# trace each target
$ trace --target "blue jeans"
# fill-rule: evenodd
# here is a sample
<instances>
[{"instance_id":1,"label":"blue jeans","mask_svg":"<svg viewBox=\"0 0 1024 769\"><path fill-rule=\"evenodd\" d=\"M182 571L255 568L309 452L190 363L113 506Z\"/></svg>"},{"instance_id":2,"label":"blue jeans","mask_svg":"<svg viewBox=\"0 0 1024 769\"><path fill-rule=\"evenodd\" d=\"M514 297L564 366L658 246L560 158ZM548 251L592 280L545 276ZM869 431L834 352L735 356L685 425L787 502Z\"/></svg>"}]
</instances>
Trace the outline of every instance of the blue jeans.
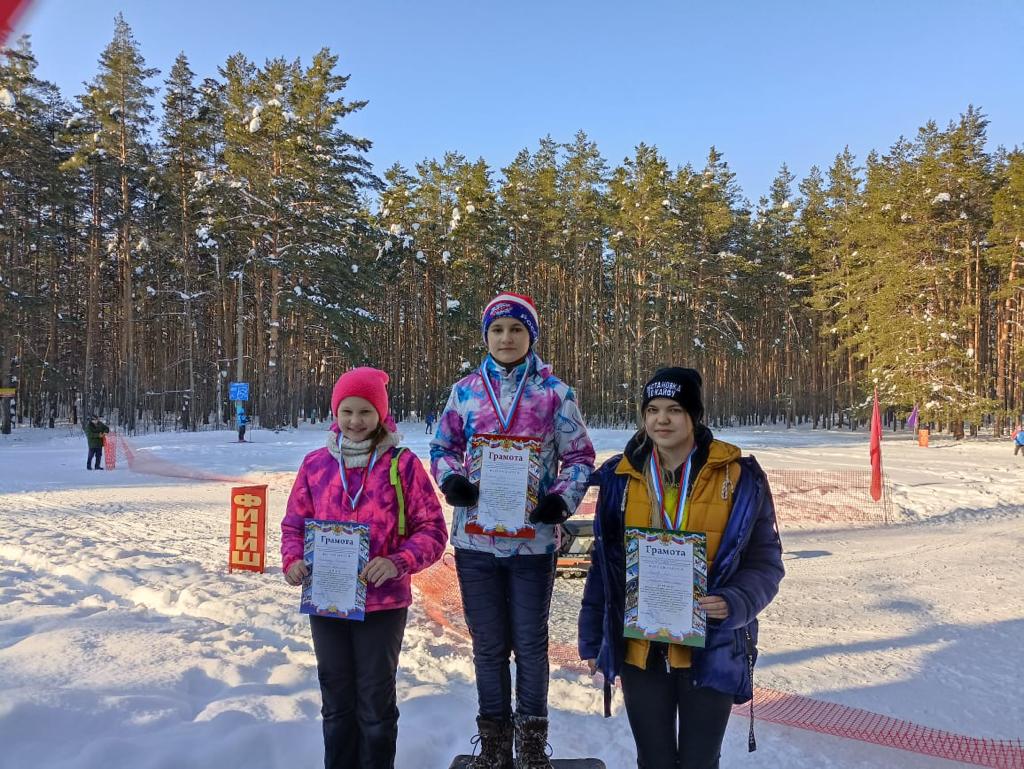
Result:
<instances>
[{"instance_id":1,"label":"blue jeans","mask_svg":"<svg viewBox=\"0 0 1024 769\"><path fill-rule=\"evenodd\" d=\"M555 554L525 555L499 558L489 553L456 548L455 560L466 620L472 639L480 716L504 719L512 716L510 656L514 651L516 664L516 712L522 715L546 717L549 676L548 649L548 625L555 570Z\"/></svg>"}]
</instances>

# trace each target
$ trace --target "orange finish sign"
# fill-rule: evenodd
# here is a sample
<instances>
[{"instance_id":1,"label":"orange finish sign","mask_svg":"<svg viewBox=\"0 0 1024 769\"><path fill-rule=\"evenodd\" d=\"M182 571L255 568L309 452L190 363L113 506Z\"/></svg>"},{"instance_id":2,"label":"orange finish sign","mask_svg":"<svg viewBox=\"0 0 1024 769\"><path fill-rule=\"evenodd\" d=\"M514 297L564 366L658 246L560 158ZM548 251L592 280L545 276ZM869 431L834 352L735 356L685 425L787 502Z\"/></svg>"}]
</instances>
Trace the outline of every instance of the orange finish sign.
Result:
<instances>
[{"instance_id":1,"label":"orange finish sign","mask_svg":"<svg viewBox=\"0 0 1024 769\"><path fill-rule=\"evenodd\" d=\"M263 572L265 568L265 523L267 508L267 485L231 488L231 522L229 570L246 570Z\"/></svg>"}]
</instances>

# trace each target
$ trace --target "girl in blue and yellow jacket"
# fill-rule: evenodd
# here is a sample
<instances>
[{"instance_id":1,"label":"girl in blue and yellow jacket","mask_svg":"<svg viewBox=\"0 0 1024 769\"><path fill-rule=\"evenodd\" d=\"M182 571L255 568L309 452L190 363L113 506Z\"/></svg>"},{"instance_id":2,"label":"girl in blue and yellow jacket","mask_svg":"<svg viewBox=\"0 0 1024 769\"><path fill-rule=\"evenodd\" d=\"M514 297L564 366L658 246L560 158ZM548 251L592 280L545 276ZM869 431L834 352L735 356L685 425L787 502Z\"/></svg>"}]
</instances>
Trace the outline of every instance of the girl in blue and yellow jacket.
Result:
<instances>
[{"instance_id":1,"label":"girl in blue and yellow jacket","mask_svg":"<svg viewBox=\"0 0 1024 769\"><path fill-rule=\"evenodd\" d=\"M588 575L579 618L579 653L592 669L602 671L605 682L605 716L610 715L610 686L620 677L628 719L637 746L638 766L644 769L716 769L731 706L751 700L753 667L757 657L757 616L775 596L784 571L773 503L765 474L753 458L742 458L738 447L716 440L704 425L700 374L692 369L668 368L659 370L643 389L642 408L644 426L628 443L623 453L608 460L590 479L599 488L593 561ZM623 636L626 580L624 530L628 526L705 532L707 537L708 595L700 600L708 620L704 649L627 638ZM755 749L751 724L750 749Z\"/></svg>"}]
</instances>

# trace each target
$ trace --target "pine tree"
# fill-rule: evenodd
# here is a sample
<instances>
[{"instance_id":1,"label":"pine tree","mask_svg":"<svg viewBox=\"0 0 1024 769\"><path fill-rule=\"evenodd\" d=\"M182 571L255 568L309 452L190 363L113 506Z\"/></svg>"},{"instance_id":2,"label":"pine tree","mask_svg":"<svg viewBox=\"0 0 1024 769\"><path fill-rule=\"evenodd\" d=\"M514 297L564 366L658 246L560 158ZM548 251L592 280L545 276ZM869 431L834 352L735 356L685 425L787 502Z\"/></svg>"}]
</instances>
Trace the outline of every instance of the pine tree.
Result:
<instances>
[{"instance_id":1,"label":"pine tree","mask_svg":"<svg viewBox=\"0 0 1024 769\"><path fill-rule=\"evenodd\" d=\"M94 164L93 260L99 257L99 238L104 238L119 259L120 307L119 350L121 422L128 431L134 430L139 390L137 368L135 276L144 269L134 263L145 249L145 237L136 237L139 204L147 194L146 184L151 177L152 161L147 132L152 119L151 98L155 90L146 83L158 70L147 68L128 24L120 13L116 19L113 39L100 56L98 73L79 100L84 122L96 131L90 136L79 131L74 156L66 166L72 171ZM101 187L109 174L117 187L109 202L112 221L103 223L105 187ZM87 372L86 393L93 399L91 376ZM87 369L92 366L87 353Z\"/></svg>"},{"instance_id":2,"label":"pine tree","mask_svg":"<svg viewBox=\"0 0 1024 769\"><path fill-rule=\"evenodd\" d=\"M164 194L159 203L160 215L166 225L161 231L164 235L157 247L166 255L165 262L170 269L169 283L163 288L180 303L182 348L188 367L187 393L181 404L182 423L188 428L195 429L198 400L197 379L199 337L197 317L206 293L201 287L208 284L208 276L198 257L201 251L197 235L199 192L206 171L212 160L211 137L199 115L200 95L194 84L194 75L183 52L176 59L165 85L161 133Z\"/></svg>"},{"instance_id":3,"label":"pine tree","mask_svg":"<svg viewBox=\"0 0 1024 769\"><path fill-rule=\"evenodd\" d=\"M827 208L824 178L817 166L812 166L808 175L800 184L801 203L794 231L798 253L797 282L802 303L797 311L806 316L810 348L812 357L811 365L810 412L814 427L832 428L836 410L836 391L835 370L831 358L834 335L826 332L833 327L831 310L824 307L815 312L815 290L818 279L818 270L822 268L821 255L825 252L828 236L827 225L829 213Z\"/></svg>"},{"instance_id":4,"label":"pine tree","mask_svg":"<svg viewBox=\"0 0 1024 769\"><path fill-rule=\"evenodd\" d=\"M53 414L57 389L68 385L61 364L61 336L58 331L64 246L59 219L69 199L59 180L60 153L54 138L68 112L55 86L36 77L36 62L26 37L22 37L13 48L4 50L0 63L0 196L0 317L6 319L0 325L0 387L16 387L19 393L18 412L31 411L34 424L40 424L44 413ZM11 412L6 399L0 399L0 432L11 432ZM21 379L27 386L18 386Z\"/></svg>"},{"instance_id":5,"label":"pine tree","mask_svg":"<svg viewBox=\"0 0 1024 769\"><path fill-rule=\"evenodd\" d=\"M354 249L368 247L369 232L365 212L359 208L360 191L377 184L364 157L368 143L347 133L339 123L364 103L345 101L340 94L348 80L333 73L337 58L324 49L306 71L300 63L274 59L259 70L239 54L230 58L223 69L225 117L225 167L238 216L228 236L237 243L249 242L244 258L260 312L253 313L253 333L258 341L255 360L263 403L261 417L263 425L276 426L297 420L298 400L284 395L302 391L287 384L299 375L300 360L289 354L299 348L289 342L302 338L306 312L315 313L332 325L341 325L345 311L332 298L345 292L352 280L351 272L338 261Z\"/></svg>"},{"instance_id":6,"label":"pine tree","mask_svg":"<svg viewBox=\"0 0 1024 769\"><path fill-rule=\"evenodd\" d=\"M851 277L865 261L858 248L857 225L862 208L862 183L854 156L847 148L836 156L828 174L828 181L825 191L825 217L818 249L809 255L816 278L813 306L825 314L827 322L822 331L833 340L831 351L837 370L832 378L843 397L837 397L839 424L843 424L846 414L851 428L856 426L856 417L852 409L857 405L859 368L855 360L855 346L853 336L864 323L863 301L865 297L857 293Z\"/></svg>"},{"instance_id":7,"label":"pine tree","mask_svg":"<svg viewBox=\"0 0 1024 769\"><path fill-rule=\"evenodd\" d=\"M1024 324L1022 294L1024 283L1022 268L1024 261L1024 153L1014 150L999 165L999 183L993 197L993 213L992 226L985 242L989 247L986 253L986 262L994 271L993 290L990 296L996 308L994 391L997 402L999 432L1015 423L1021 404L1021 372L1024 361Z\"/></svg>"},{"instance_id":8,"label":"pine tree","mask_svg":"<svg viewBox=\"0 0 1024 769\"><path fill-rule=\"evenodd\" d=\"M607 316L603 311L611 297L605 277L604 248L608 235L609 208L606 195L608 176L607 165L597 146L583 131L579 131L572 142L563 146L564 158L560 166L558 186L559 207L563 214L564 257L560 263L563 271L559 312L553 320L554 327L565 331L551 339L557 346L555 358L561 362L560 376L575 388L577 397L586 411L607 420L613 412L606 400L608 368L601 353L602 346L610 331Z\"/></svg>"},{"instance_id":9,"label":"pine tree","mask_svg":"<svg viewBox=\"0 0 1024 769\"><path fill-rule=\"evenodd\" d=\"M767 354L754 365L772 388L767 394L774 415L783 416L789 428L795 423L797 414L797 381L802 373L800 363L802 357L801 322L795 310L799 303L799 295L793 295L798 272L797 246L794 230L796 208L791 198L794 178L784 164L772 184L769 197L761 198L752 236L754 260L745 282L756 285L761 296L757 315L760 328L756 335L767 344L762 351Z\"/></svg>"},{"instance_id":10,"label":"pine tree","mask_svg":"<svg viewBox=\"0 0 1024 769\"><path fill-rule=\"evenodd\" d=\"M625 365L620 379L624 397L618 401L617 418L632 422L640 407L635 394L656 365L666 363L667 351L679 351L691 348L684 329L669 327L664 322L667 302L667 279L673 245L673 224L663 202L668 196L669 172L665 160L654 147L641 144L636 147L634 155L613 171L609 185L609 195L614 206L610 220L611 236L609 246L614 254L613 286L614 292L613 316L619 332L610 351L610 359Z\"/></svg>"},{"instance_id":11,"label":"pine tree","mask_svg":"<svg viewBox=\"0 0 1024 769\"><path fill-rule=\"evenodd\" d=\"M266 427L317 417L336 375L351 364L372 363L392 371L392 408L398 416L438 408L452 379L474 367L482 354L479 313L496 290L533 294L546 323L539 350L574 387L591 422L632 422L638 386L658 364L681 363L703 369L708 419L858 424L875 385L895 418L921 404L923 418L960 434L989 418L1001 432L1022 409L1024 165L1019 152L986 152L987 118L972 106L944 128L932 120L911 137L865 157L863 170L847 148L836 157L826 177L815 168L798 186L784 165L752 212L722 154L712 147L703 163L671 169L655 147L641 145L613 169L583 132L565 144L547 136L500 171L454 151L406 170L395 165L378 181L366 157L369 141L349 134L346 119L366 103L347 100L337 57L324 48L308 64L276 58L257 66L238 53L198 86L183 53L168 76L159 133L151 134L153 92L142 55L122 17L74 115L55 87L38 79L31 51L24 40L0 57L0 337L0 386L17 385L17 416L37 424L97 409L118 409L125 429L197 425L229 416L224 390L233 362L256 396L251 406ZM0 430L12 428L4 403Z\"/></svg>"}]
</instances>

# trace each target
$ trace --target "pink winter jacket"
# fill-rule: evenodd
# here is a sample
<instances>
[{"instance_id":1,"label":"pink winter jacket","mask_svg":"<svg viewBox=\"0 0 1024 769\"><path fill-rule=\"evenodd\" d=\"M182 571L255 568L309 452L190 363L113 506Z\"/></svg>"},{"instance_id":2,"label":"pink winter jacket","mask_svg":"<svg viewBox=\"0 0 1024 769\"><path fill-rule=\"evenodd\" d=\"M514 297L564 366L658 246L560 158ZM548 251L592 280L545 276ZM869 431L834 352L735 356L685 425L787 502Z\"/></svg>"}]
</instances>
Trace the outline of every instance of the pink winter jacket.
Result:
<instances>
[{"instance_id":1,"label":"pink winter jacket","mask_svg":"<svg viewBox=\"0 0 1024 769\"><path fill-rule=\"evenodd\" d=\"M398 535L398 506L396 492L390 481L390 468L395 448L390 448L381 455L372 470L355 512L346 504L342 507L343 494L338 461L326 447L312 452L305 457L295 480L281 525L282 533L281 553L284 572L303 555L305 519L357 521L370 524L370 559L385 555L396 565L399 575L378 587L367 585L366 612L407 607L411 602L411 575L441 559L447 540L447 529L435 490L419 459L408 449L399 456L399 472L405 496L406 536ZM366 467L347 468L348 486L355 491L362 482Z\"/></svg>"}]
</instances>

